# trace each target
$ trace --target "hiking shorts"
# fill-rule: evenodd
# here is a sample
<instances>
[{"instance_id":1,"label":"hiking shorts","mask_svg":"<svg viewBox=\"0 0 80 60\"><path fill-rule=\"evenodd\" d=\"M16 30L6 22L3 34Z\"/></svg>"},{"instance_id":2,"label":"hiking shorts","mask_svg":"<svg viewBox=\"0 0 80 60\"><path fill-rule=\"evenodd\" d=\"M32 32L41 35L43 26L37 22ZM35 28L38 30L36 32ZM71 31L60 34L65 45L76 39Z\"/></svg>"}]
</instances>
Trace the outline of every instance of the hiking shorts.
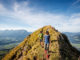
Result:
<instances>
[{"instance_id":1,"label":"hiking shorts","mask_svg":"<svg viewBox=\"0 0 80 60\"><path fill-rule=\"evenodd\" d=\"M49 44L45 44L45 50L49 50Z\"/></svg>"}]
</instances>

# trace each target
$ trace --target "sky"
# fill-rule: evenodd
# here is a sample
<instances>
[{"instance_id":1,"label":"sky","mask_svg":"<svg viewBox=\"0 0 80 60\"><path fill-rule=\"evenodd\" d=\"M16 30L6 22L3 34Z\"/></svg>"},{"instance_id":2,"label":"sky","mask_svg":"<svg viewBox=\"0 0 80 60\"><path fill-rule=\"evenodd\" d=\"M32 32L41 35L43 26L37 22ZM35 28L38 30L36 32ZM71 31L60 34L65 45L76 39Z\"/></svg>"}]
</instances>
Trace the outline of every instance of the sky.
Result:
<instances>
[{"instance_id":1,"label":"sky","mask_svg":"<svg viewBox=\"0 0 80 60\"><path fill-rule=\"evenodd\" d=\"M11 30L15 30L24 29L28 31L32 32L46 25L50 25L54 27L61 32L80 32L80 0L0 0L0 30L7 30L5 29Z\"/></svg>"}]
</instances>

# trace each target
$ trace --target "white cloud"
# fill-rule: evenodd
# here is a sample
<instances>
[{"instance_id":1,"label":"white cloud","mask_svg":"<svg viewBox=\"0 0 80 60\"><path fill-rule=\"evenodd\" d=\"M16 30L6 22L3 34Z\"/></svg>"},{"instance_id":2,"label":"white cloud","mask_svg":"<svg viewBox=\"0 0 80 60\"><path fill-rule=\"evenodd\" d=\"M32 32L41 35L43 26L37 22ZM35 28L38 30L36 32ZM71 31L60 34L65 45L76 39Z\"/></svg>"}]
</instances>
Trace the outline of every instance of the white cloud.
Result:
<instances>
[{"instance_id":1,"label":"white cloud","mask_svg":"<svg viewBox=\"0 0 80 60\"><path fill-rule=\"evenodd\" d=\"M53 26L60 31L75 32L80 32L80 26L79 28L80 24L79 26L80 22L80 14L74 14L71 16L66 16L61 14L60 16L60 14L56 14L43 11L38 11L36 10L38 9L34 8L28 6L29 3L28 2L24 3L26 2L20 3L20 4L15 2L13 6L13 11L12 12L7 10L7 9L3 7L5 6L0 5L1 10L0 8L0 15L5 15L13 18L16 18L20 21L22 21L26 24L30 25L32 27L28 27L22 28L24 27L19 27L18 29L22 29L20 28L26 29L30 31L33 31L45 25L52 25ZM16 29L18 28L16 27L11 27L8 29L12 28L10 29ZM2 11L4 13L2 14L1 13ZM34 12L35 11L37 12ZM4 26L3 27L4 29Z\"/></svg>"},{"instance_id":2,"label":"white cloud","mask_svg":"<svg viewBox=\"0 0 80 60\"><path fill-rule=\"evenodd\" d=\"M80 8L80 0L76 0L76 1L72 3L72 7L75 8Z\"/></svg>"},{"instance_id":3,"label":"white cloud","mask_svg":"<svg viewBox=\"0 0 80 60\"><path fill-rule=\"evenodd\" d=\"M78 14L74 14L70 17L68 22L63 24L63 31L76 32L80 32L80 13Z\"/></svg>"}]
</instances>

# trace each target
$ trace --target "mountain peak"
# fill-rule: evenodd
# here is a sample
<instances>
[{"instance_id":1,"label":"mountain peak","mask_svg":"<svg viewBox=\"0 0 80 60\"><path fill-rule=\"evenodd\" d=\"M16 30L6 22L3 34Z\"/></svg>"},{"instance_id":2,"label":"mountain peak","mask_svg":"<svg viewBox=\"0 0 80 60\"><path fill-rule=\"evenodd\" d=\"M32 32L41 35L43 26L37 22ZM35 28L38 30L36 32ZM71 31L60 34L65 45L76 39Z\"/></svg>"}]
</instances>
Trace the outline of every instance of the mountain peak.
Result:
<instances>
[{"instance_id":1,"label":"mountain peak","mask_svg":"<svg viewBox=\"0 0 80 60\"><path fill-rule=\"evenodd\" d=\"M19 44L19 45L14 48L6 55L5 56L2 60L46 60L45 52L44 48L42 48L40 44L40 39L39 41L38 36L41 30L42 31L43 31L44 36L45 34L46 33L44 32L49 31L51 44L50 43L49 54L49 58L47 59L52 60L77 60L79 56L80 52L78 50L71 46L71 45L66 35L59 32L57 31L59 30L57 30L53 27L50 25L46 26L44 26L44 27L37 30L24 39L24 41ZM44 46L44 43L43 44Z\"/></svg>"}]
</instances>

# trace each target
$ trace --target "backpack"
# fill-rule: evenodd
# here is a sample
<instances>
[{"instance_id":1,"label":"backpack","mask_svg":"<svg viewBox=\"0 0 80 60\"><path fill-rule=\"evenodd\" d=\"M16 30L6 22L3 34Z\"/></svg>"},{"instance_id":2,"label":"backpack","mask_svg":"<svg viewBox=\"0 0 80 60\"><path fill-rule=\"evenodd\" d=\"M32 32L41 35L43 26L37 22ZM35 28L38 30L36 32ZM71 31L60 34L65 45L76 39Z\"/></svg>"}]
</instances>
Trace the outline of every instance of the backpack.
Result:
<instances>
[{"instance_id":1,"label":"backpack","mask_svg":"<svg viewBox=\"0 0 80 60\"><path fill-rule=\"evenodd\" d=\"M43 33L40 33L39 36L40 39L43 39Z\"/></svg>"}]
</instances>

